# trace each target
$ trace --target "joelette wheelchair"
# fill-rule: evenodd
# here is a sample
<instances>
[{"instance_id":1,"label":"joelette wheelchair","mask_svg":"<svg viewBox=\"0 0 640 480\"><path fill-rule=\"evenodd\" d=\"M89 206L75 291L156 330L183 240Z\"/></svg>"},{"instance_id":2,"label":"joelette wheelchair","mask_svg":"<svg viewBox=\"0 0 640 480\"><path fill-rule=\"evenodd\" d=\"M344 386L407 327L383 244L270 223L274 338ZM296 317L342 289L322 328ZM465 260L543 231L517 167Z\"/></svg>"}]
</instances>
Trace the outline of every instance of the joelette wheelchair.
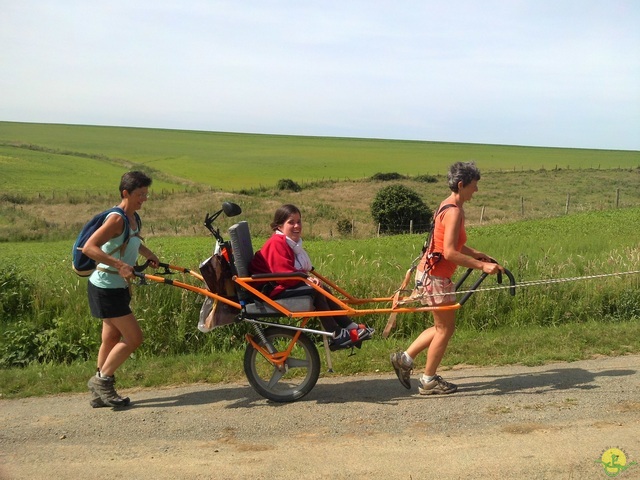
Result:
<instances>
[{"instance_id":1,"label":"joelette wheelchair","mask_svg":"<svg viewBox=\"0 0 640 480\"><path fill-rule=\"evenodd\" d=\"M161 263L161 276L136 272L142 280L162 283L196 292L206 297L200 315L200 324L207 330L228 325L234 322L249 322L254 333L246 334L247 345L244 357L244 370L250 384L261 396L276 402L289 402L298 400L310 392L317 383L321 370L321 359L313 336L322 336L329 368L331 364L327 339L333 333L309 327L310 320L315 317L339 315L356 316L378 313L392 314L386 333L399 313L427 311L438 309L459 309L471 294L465 295L458 304L435 307L425 306L407 307L401 289L391 296L378 298L356 298L314 269L312 274L337 293L331 293L312 282L305 273L268 274L250 275L249 268L254 252L248 223L244 220L228 228L229 240L225 240L212 222L222 213L229 217L241 214L240 207L230 202L224 202L221 210L212 215L207 214L204 224L216 240L215 253L201 264L198 272L182 267ZM297 288L295 296L274 300L262 291L265 283L298 279L302 286ZM314 309L314 295L324 295L337 304L342 310L320 311ZM205 284L201 287L166 278L162 275L175 272L189 274ZM388 304L377 308L354 308L366 304ZM484 279L485 273L470 290L474 291ZM512 275L506 272L514 288L515 282ZM467 272L458 287L471 272Z\"/></svg>"}]
</instances>

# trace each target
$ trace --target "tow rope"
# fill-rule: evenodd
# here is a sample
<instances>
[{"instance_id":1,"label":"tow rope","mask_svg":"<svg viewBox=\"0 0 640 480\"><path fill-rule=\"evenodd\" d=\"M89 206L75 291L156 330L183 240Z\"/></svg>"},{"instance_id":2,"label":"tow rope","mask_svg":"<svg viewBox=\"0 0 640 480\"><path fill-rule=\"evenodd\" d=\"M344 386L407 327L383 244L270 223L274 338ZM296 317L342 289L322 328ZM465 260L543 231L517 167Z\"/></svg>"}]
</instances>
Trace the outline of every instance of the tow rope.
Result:
<instances>
[{"instance_id":1,"label":"tow rope","mask_svg":"<svg viewBox=\"0 0 640 480\"><path fill-rule=\"evenodd\" d=\"M569 277L552 279L525 281L516 283L515 289L533 286L561 283L583 280L631 275L640 273L640 269L631 271L603 274L590 275L574 277ZM485 291L493 291L512 288L515 287L511 285L500 285L492 287L480 288L474 290L456 291L455 294L460 294L475 293ZM399 301L398 304L402 304L421 300L427 294L423 293L416 293ZM450 295L450 293L432 293L431 296L439 296ZM401 288L394 293L405 292L409 292L408 290Z\"/></svg>"}]
</instances>

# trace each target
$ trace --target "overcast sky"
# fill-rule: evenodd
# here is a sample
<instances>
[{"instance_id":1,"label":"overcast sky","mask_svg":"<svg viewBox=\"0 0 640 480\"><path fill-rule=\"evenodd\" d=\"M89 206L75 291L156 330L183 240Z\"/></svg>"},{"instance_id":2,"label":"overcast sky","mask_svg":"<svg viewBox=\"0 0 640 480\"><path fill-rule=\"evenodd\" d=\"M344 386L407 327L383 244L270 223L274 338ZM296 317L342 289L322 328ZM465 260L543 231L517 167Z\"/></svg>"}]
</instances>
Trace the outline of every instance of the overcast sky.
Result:
<instances>
[{"instance_id":1,"label":"overcast sky","mask_svg":"<svg viewBox=\"0 0 640 480\"><path fill-rule=\"evenodd\" d=\"M0 0L0 120L167 128L197 130L528 145L640 150L640 0L419 0L413 1L339 0L335 1L201 0Z\"/></svg>"}]
</instances>

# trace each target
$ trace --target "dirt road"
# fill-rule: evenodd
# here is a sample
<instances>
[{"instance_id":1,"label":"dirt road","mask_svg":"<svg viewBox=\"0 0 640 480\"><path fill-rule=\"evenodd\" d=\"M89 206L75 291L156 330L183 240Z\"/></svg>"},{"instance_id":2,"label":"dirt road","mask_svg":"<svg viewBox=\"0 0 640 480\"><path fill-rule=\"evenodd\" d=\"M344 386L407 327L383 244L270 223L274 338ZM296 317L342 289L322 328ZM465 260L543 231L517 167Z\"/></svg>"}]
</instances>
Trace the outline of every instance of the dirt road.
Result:
<instances>
[{"instance_id":1,"label":"dirt road","mask_svg":"<svg viewBox=\"0 0 640 480\"><path fill-rule=\"evenodd\" d=\"M459 393L444 397L419 397L415 384L412 393L401 387L392 371L375 376L322 377L310 395L293 404L274 404L258 396L246 383L226 385L194 385L156 390L128 390L134 405L124 410L90 409L87 394L0 401L0 478L5 479L245 479L317 479L321 478L370 479L603 479L608 478L600 461L613 447L623 451L626 470L617 472L620 479L640 479L640 356L625 356L534 367L464 368L444 372L447 379L460 385Z\"/></svg>"}]
</instances>

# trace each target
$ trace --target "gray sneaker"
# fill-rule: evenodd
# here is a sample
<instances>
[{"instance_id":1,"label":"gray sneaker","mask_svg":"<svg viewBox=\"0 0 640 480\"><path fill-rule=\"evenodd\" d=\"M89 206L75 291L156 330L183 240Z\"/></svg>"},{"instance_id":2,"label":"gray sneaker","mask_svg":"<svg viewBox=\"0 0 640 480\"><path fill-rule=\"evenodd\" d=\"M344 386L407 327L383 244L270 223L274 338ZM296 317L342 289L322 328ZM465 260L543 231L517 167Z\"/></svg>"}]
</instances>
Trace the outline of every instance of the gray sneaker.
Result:
<instances>
[{"instance_id":1,"label":"gray sneaker","mask_svg":"<svg viewBox=\"0 0 640 480\"><path fill-rule=\"evenodd\" d=\"M104 406L115 407L120 407L129 405L130 401L128 397L122 398L116 391L114 386L115 380L113 377L109 378L105 378L94 375L88 381L87 385L92 394L92 398L90 402L92 407L96 408Z\"/></svg>"},{"instance_id":2,"label":"gray sneaker","mask_svg":"<svg viewBox=\"0 0 640 480\"><path fill-rule=\"evenodd\" d=\"M456 392L458 388L457 385L451 383L446 381L440 376L436 375L434 379L425 384L421 377L418 391L419 389L419 394L423 395L440 394L450 394Z\"/></svg>"},{"instance_id":3,"label":"gray sneaker","mask_svg":"<svg viewBox=\"0 0 640 480\"><path fill-rule=\"evenodd\" d=\"M92 395L90 402L90 406L93 408L98 408L107 407L110 405L106 405L102 400L95 392L91 391L91 395ZM123 402L122 406L125 407L129 405L130 403L130 398L128 397L122 397Z\"/></svg>"},{"instance_id":4,"label":"gray sneaker","mask_svg":"<svg viewBox=\"0 0 640 480\"><path fill-rule=\"evenodd\" d=\"M412 371L412 365L408 366L404 363L403 358L403 352L398 352L391 354L390 359L392 365L400 382L406 389L411 390L410 377Z\"/></svg>"}]
</instances>

